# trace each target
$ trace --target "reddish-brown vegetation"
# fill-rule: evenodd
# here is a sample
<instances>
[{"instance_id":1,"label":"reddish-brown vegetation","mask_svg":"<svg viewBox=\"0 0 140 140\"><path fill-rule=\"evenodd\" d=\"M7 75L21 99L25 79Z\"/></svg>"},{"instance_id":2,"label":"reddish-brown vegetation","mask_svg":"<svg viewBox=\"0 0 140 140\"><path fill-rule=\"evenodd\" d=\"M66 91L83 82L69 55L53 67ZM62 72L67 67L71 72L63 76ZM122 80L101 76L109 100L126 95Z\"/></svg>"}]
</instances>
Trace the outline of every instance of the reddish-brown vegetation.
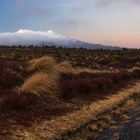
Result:
<instances>
[{"instance_id":1,"label":"reddish-brown vegetation","mask_svg":"<svg viewBox=\"0 0 140 140\"><path fill-rule=\"evenodd\" d=\"M21 84L26 76L27 76L27 73L25 69L26 65L25 61L14 60L6 59L0 59L0 94L4 94L5 92L10 91L13 87L14 89L16 85L17 86Z\"/></svg>"},{"instance_id":2,"label":"reddish-brown vegetation","mask_svg":"<svg viewBox=\"0 0 140 140\"><path fill-rule=\"evenodd\" d=\"M88 71L81 70L81 71L74 68L67 62L55 63L55 60L47 59L45 57L31 61L20 60L14 59L0 59L0 113L2 114L0 117L0 130L6 130L6 133L11 131L11 129L19 127L23 128L31 126L35 122L39 122L44 120L50 120L58 116L63 116L67 114L76 110L79 110L82 106L91 104L93 101L102 99L109 95L115 94L117 90L127 87L128 84L140 78L140 70L137 70L129 72L128 70L115 73L104 73L106 72L94 73L91 69ZM47 100L52 96L58 96L57 100L53 103L54 98L51 98L51 103L44 99L45 96ZM38 99L36 95L39 95L39 101ZM49 62L45 61L52 60ZM10 122L8 122L9 120L10 117ZM5 122L5 118L7 119ZM8 126L7 128L4 126Z\"/></svg>"},{"instance_id":3,"label":"reddish-brown vegetation","mask_svg":"<svg viewBox=\"0 0 140 140\"><path fill-rule=\"evenodd\" d=\"M1 100L3 100L4 104L5 106L5 104L13 108L22 108L29 105L30 104L36 104L38 100L37 97L38 95L43 97L47 96L47 98L55 96L56 98L58 93L52 93L54 88L56 92L56 88L60 91L59 96L60 100L63 99L64 101L68 101L74 98L76 101L76 99L93 100L102 98L107 95L109 94L113 94L116 90L126 86L129 82L134 80L140 78L140 71L138 70L137 70L130 72L125 71L117 73L98 73L82 72L76 73L68 71L61 72L61 71L57 72L56 70L50 70L48 74L49 74L49 78L47 75L48 70L44 70L45 68L50 69L50 64L50 62L46 62L46 58L44 57L40 60L45 60L45 62L41 64L38 64L42 67L43 67L43 71L39 73L35 71L36 72L31 72L27 70L28 68L27 66L28 62L19 60L1 59L0 61L0 65L3 67L0 67L0 90ZM51 68L55 69L56 64L52 64ZM48 67L46 64L44 67L44 63L45 63L49 64ZM33 76L37 74L37 78ZM52 58L50 59L47 58L47 60L52 60ZM14 90L16 89L21 89L19 90ZM59 77L58 75L59 72ZM19 87L21 88L16 88Z\"/></svg>"},{"instance_id":4,"label":"reddish-brown vegetation","mask_svg":"<svg viewBox=\"0 0 140 140\"><path fill-rule=\"evenodd\" d=\"M135 80L140 78L140 71L138 70L136 70L132 72L127 72L127 71L114 74L102 74L104 75L99 74L87 73L82 73L78 74L68 73L62 74L61 86L62 90L62 94L64 99L70 99L76 97L80 97L89 98L93 97L100 98L104 96L112 93L113 94L117 89L127 86L130 81Z\"/></svg>"}]
</instances>

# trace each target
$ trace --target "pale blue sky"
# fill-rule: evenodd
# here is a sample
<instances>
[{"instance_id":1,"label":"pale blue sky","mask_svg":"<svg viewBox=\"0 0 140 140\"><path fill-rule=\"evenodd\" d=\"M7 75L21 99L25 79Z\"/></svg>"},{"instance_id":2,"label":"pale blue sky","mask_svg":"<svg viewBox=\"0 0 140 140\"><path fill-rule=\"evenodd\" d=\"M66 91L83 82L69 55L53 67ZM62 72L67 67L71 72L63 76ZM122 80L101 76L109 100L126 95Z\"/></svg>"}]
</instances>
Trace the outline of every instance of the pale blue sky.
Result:
<instances>
[{"instance_id":1,"label":"pale blue sky","mask_svg":"<svg viewBox=\"0 0 140 140\"><path fill-rule=\"evenodd\" d=\"M40 30L44 31L48 30L52 30L70 37L90 42L114 45L117 45L129 47L140 47L140 0L0 0L0 32L14 32L21 28L23 29Z\"/></svg>"}]
</instances>

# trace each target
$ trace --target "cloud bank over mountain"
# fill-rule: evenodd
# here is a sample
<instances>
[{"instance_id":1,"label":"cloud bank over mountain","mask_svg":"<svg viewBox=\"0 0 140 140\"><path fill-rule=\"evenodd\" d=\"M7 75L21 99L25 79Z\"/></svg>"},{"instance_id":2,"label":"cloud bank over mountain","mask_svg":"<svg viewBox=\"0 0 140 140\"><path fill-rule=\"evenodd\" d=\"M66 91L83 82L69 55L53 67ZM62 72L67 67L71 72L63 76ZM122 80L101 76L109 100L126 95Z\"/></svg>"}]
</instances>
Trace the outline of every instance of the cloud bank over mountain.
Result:
<instances>
[{"instance_id":1,"label":"cloud bank over mountain","mask_svg":"<svg viewBox=\"0 0 140 140\"><path fill-rule=\"evenodd\" d=\"M31 45L31 44L35 45L39 45L39 43L43 41L44 42L46 42L54 40L59 40L66 39L66 37L56 33L50 30L45 32L41 31L34 31L26 29L22 29L18 30L19 31L13 33L9 32L5 33L0 33L0 45Z\"/></svg>"},{"instance_id":2,"label":"cloud bank over mountain","mask_svg":"<svg viewBox=\"0 0 140 140\"><path fill-rule=\"evenodd\" d=\"M34 45L34 46L36 45L41 47L42 45L46 45L50 46L55 45L57 47L72 47L79 48L84 47L82 48L101 49L99 48L108 49L119 49L117 48L118 47L114 48L111 46L107 46L98 44L88 43L83 41L75 40L77 39L72 39L63 35L56 33L50 30L48 31L34 31L26 29L21 29L16 32L12 33L10 32L4 33L0 33L0 45L9 46L11 46L16 45L14 46L20 45L25 46Z\"/></svg>"}]
</instances>

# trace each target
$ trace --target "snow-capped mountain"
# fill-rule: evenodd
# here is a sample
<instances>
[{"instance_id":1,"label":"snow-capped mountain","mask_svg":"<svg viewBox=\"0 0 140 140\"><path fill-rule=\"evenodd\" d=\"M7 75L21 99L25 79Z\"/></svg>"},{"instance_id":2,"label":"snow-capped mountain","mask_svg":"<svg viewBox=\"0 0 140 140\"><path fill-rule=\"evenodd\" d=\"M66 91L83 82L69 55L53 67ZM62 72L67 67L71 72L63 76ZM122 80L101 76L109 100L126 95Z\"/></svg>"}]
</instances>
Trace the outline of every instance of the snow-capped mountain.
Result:
<instances>
[{"instance_id":1,"label":"snow-capped mountain","mask_svg":"<svg viewBox=\"0 0 140 140\"><path fill-rule=\"evenodd\" d=\"M95 44L89 43L73 39L67 37L54 32L50 30L45 32L41 31L35 31L24 29L25 30L21 29L16 32L12 33L10 32L4 33L0 33L0 45L12 46L13 45L22 45L26 46L31 45L36 45L40 46L45 45L54 45L58 47L60 46L65 47L69 47L82 48L80 47L87 48L96 49L100 48L107 49L118 49L118 47L104 46L105 45Z\"/></svg>"}]
</instances>

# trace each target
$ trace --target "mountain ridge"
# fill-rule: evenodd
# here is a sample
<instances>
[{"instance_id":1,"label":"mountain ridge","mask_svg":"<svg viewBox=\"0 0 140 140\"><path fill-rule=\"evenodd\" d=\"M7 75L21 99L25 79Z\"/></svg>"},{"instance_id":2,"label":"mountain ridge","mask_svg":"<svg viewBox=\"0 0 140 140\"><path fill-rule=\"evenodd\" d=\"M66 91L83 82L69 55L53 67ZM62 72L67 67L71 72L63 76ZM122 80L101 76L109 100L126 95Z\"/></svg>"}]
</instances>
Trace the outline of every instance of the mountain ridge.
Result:
<instances>
[{"instance_id":1,"label":"mountain ridge","mask_svg":"<svg viewBox=\"0 0 140 140\"><path fill-rule=\"evenodd\" d=\"M36 45L40 47L43 45L55 45L57 47L64 47L73 48L71 47L80 48L95 49L110 49L112 50L121 49L121 48L113 46L110 46L98 44L90 43L78 40L69 38L63 35L57 33L51 30L45 31L34 31L27 29L21 29L13 33L12 32L0 33L0 45L12 46L14 45L16 46L21 45L23 46Z\"/></svg>"}]
</instances>

